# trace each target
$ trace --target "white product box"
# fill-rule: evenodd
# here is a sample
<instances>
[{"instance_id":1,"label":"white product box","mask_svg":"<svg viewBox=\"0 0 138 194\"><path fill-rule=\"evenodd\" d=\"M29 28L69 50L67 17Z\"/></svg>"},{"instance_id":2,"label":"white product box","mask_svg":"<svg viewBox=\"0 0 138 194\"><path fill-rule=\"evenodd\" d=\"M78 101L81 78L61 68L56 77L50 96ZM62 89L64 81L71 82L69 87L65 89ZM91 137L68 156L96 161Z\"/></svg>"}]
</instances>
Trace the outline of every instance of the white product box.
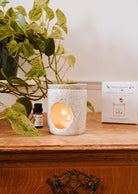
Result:
<instances>
[{"instance_id":1,"label":"white product box","mask_svg":"<svg viewBox=\"0 0 138 194\"><path fill-rule=\"evenodd\" d=\"M120 123L137 124L137 104L138 98L137 100L136 86L136 82L103 82L102 85L102 122L116 123Z\"/></svg>"}]
</instances>

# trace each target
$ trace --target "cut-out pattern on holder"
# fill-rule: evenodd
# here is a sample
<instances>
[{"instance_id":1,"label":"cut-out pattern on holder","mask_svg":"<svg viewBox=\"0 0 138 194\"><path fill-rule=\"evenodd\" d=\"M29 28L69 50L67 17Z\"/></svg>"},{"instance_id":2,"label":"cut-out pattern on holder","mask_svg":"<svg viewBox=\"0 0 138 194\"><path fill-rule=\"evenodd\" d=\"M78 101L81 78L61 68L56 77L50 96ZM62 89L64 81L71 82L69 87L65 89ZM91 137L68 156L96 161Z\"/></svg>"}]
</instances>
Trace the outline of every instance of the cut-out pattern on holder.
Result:
<instances>
[{"instance_id":1,"label":"cut-out pattern on holder","mask_svg":"<svg viewBox=\"0 0 138 194\"><path fill-rule=\"evenodd\" d=\"M71 109L65 104L61 103L57 103L53 105L51 109L51 119L54 125L57 129L62 129L66 128L71 124L73 116Z\"/></svg>"}]
</instances>

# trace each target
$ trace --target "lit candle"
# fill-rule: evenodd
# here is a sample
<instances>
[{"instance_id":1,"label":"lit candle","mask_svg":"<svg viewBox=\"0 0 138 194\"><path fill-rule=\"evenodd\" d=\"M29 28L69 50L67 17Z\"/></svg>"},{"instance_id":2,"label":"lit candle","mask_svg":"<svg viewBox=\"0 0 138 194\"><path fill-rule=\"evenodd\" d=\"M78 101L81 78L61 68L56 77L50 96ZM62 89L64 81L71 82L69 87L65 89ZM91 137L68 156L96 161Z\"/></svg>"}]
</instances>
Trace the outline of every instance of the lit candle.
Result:
<instances>
[{"instance_id":1,"label":"lit candle","mask_svg":"<svg viewBox=\"0 0 138 194\"><path fill-rule=\"evenodd\" d=\"M66 105L61 103L57 103L53 105L51 111L51 117L52 121L56 128L61 129L67 128L71 123L72 121L72 112L70 108Z\"/></svg>"}]
</instances>

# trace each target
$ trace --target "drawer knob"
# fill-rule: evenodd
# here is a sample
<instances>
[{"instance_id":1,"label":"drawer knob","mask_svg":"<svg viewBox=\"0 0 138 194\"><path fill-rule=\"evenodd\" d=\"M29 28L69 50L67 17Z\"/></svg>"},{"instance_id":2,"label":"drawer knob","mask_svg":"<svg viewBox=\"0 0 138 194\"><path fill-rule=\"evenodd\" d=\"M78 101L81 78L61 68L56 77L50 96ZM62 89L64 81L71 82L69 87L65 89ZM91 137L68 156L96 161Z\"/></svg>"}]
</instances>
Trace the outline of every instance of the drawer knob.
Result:
<instances>
[{"instance_id":1,"label":"drawer knob","mask_svg":"<svg viewBox=\"0 0 138 194\"><path fill-rule=\"evenodd\" d=\"M96 177L92 175L88 176L81 172L74 169L72 171L68 171L63 174L59 176L54 175L55 180L53 181L49 179L47 179L46 183L50 185L52 190L54 194L82 194L83 191L88 191L88 193L86 194L94 194L96 190L101 182L100 178L94 178Z\"/></svg>"}]
</instances>

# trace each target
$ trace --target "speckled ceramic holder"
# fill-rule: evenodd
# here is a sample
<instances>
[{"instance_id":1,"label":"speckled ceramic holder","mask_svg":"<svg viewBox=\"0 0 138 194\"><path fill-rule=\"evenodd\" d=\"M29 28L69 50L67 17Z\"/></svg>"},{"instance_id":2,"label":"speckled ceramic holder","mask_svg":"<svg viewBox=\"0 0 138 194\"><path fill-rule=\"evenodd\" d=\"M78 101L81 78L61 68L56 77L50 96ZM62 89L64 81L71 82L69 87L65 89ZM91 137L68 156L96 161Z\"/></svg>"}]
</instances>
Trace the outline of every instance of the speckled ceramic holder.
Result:
<instances>
[{"instance_id":1,"label":"speckled ceramic holder","mask_svg":"<svg viewBox=\"0 0 138 194\"><path fill-rule=\"evenodd\" d=\"M86 128L86 114L87 94L87 85L85 84L59 84L55 85L51 84L53 85L49 85L48 94L48 121L49 129L50 133L57 135L78 135L84 133ZM57 103L62 103L66 105L71 109L73 116L73 118L71 123L67 128L61 129L56 128L52 121L51 116L51 109L54 104L56 104Z\"/></svg>"}]
</instances>

